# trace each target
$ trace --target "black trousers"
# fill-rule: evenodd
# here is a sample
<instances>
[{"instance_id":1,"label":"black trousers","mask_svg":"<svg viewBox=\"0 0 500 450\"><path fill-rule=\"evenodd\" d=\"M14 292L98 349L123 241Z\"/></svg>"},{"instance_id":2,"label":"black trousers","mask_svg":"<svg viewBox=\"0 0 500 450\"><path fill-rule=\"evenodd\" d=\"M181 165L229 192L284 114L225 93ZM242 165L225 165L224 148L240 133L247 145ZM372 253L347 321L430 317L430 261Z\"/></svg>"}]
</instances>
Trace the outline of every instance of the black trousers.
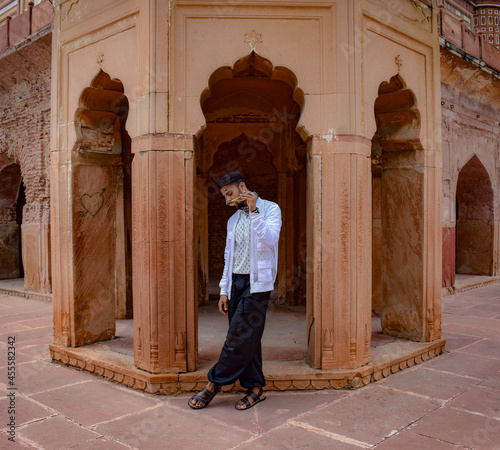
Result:
<instances>
[{"instance_id":1,"label":"black trousers","mask_svg":"<svg viewBox=\"0 0 500 450\"><path fill-rule=\"evenodd\" d=\"M270 296L270 292L250 293L250 275L233 274L232 278L231 299L228 306L229 327L225 342L218 361L208 372L208 380L219 385L229 385L239 380L242 387L246 389L256 386L266 386L265 380L262 370L262 360L261 339L263 334L268 303Z\"/></svg>"}]
</instances>

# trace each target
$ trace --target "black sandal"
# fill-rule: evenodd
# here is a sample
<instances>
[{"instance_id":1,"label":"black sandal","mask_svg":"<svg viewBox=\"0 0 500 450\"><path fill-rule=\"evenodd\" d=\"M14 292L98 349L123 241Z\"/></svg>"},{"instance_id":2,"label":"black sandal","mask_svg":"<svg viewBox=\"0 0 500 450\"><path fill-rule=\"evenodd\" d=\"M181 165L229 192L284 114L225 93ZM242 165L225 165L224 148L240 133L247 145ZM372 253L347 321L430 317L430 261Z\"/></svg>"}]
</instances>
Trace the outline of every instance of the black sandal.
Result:
<instances>
[{"instance_id":1,"label":"black sandal","mask_svg":"<svg viewBox=\"0 0 500 450\"><path fill-rule=\"evenodd\" d=\"M243 411L251 408L258 403L265 400L266 398L267 397L263 396L263 390L261 386L259 393L257 394L250 390L248 390L244 397L235 405L235 409ZM245 407L239 407L240 402L242 402L244 406ZM248 401L248 397L253 400L251 404L249 400Z\"/></svg>"},{"instance_id":2,"label":"black sandal","mask_svg":"<svg viewBox=\"0 0 500 450\"><path fill-rule=\"evenodd\" d=\"M203 390L196 394L188 400L188 405L193 409L202 409L208 406L211 401L220 390L222 386L216 385L214 391L212 392L205 387ZM195 406L190 402L193 400L199 401L205 403L201 406Z\"/></svg>"}]
</instances>

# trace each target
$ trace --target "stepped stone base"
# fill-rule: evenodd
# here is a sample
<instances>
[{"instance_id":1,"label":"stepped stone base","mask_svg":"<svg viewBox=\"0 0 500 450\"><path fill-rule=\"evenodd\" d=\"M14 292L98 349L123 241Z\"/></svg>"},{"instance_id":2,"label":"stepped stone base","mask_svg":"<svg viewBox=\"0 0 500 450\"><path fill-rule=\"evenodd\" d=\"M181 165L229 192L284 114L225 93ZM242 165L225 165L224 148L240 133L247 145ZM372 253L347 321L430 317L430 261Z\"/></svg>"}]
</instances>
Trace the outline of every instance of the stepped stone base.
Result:
<instances>
[{"instance_id":1,"label":"stepped stone base","mask_svg":"<svg viewBox=\"0 0 500 450\"><path fill-rule=\"evenodd\" d=\"M264 361L264 373L266 374L267 390L298 390L358 388L374 382L412 366L424 362L444 352L446 339L439 339L432 342L420 343L402 339L398 339L392 342L372 348L372 361L367 365L354 369L321 370L313 369L303 361ZM133 357L112 351L104 341L83 347L73 348L56 345L50 345L52 361L84 370L135 389L157 394L170 395L200 390L207 382L206 374L211 364L201 365L197 371L188 373L152 374L134 367ZM242 388L238 383L223 387L223 391L238 391Z\"/></svg>"}]
</instances>

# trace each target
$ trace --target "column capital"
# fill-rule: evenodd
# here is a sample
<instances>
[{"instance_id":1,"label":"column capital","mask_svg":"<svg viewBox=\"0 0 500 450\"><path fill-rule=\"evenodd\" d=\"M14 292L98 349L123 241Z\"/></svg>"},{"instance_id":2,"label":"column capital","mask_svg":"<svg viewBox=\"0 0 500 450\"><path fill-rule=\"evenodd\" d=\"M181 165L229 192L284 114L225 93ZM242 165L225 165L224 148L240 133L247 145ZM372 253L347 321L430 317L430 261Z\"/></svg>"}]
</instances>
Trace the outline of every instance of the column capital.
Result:
<instances>
[{"instance_id":1,"label":"column capital","mask_svg":"<svg viewBox=\"0 0 500 450\"><path fill-rule=\"evenodd\" d=\"M163 133L154 133L152 134L143 135L132 138L132 153L151 151L193 151L193 135L189 134Z\"/></svg>"}]
</instances>

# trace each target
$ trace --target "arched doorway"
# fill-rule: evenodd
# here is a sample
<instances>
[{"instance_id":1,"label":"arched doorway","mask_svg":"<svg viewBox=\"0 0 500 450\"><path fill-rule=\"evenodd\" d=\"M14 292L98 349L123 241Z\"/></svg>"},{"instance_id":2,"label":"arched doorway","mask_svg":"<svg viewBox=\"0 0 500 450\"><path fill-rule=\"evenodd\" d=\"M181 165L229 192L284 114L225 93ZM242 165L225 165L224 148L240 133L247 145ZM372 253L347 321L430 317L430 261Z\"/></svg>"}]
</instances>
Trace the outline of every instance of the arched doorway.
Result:
<instances>
[{"instance_id":1,"label":"arched doorway","mask_svg":"<svg viewBox=\"0 0 500 450\"><path fill-rule=\"evenodd\" d=\"M25 196L24 186L22 182L21 169L18 163L8 165L0 170L0 275L0 279L9 279L22 278L24 274L22 260L21 231L23 207L26 201Z\"/></svg>"},{"instance_id":2,"label":"arched doorway","mask_svg":"<svg viewBox=\"0 0 500 450\"><path fill-rule=\"evenodd\" d=\"M22 235L23 213L24 207L26 203L26 191L24 183L22 178L19 189L19 193L17 198L16 209L16 221L18 226L19 238L19 277L24 279L24 269L22 251Z\"/></svg>"},{"instance_id":3,"label":"arched doorway","mask_svg":"<svg viewBox=\"0 0 500 450\"><path fill-rule=\"evenodd\" d=\"M215 71L210 78L208 89L201 95L201 105L207 123L194 142L197 168L196 190L195 235L198 268L197 272L198 304L204 305L217 302L219 295L219 283L222 272L227 220L235 210L226 206L216 186L217 179L229 171L239 170L245 175L251 189L256 191L261 197L278 203L282 212L283 224L280 237L277 288L273 294L272 301L275 305L302 309L305 319L306 291L305 253L306 207L306 145L296 130L301 112L302 95L294 75L287 69L273 66L269 61L253 52L235 63L233 67L224 67ZM305 342L305 324L301 332Z\"/></svg>"},{"instance_id":4,"label":"arched doorway","mask_svg":"<svg viewBox=\"0 0 500 450\"><path fill-rule=\"evenodd\" d=\"M494 215L493 190L488 172L477 156L475 154L461 170L458 177L456 195L456 273L460 274L481 275L492 275L493 259L493 223Z\"/></svg>"}]
</instances>

